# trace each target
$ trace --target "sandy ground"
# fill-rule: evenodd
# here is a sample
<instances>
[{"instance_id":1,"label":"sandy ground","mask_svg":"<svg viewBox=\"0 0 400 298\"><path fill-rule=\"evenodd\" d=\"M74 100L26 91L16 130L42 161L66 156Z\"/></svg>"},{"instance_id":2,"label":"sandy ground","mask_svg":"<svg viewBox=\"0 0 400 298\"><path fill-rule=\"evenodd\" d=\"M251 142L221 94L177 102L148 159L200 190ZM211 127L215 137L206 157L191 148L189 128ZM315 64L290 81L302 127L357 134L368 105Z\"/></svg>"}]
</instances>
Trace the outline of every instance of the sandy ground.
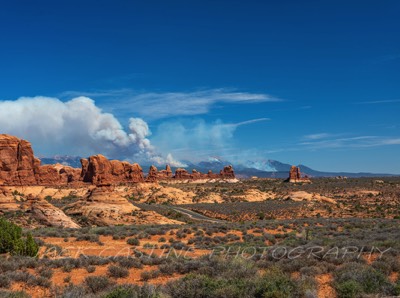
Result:
<instances>
[{"instance_id":1,"label":"sandy ground","mask_svg":"<svg viewBox=\"0 0 400 298\"><path fill-rule=\"evenodd\" d=\"M333 280L333 278L331 274L321 274L323 275L319 275L315 278L318 284L318 290L317 288L318 294L318 298L333 298L337 297L336 293L334 289L331 285Z\"/></svg>"}]
</instances>

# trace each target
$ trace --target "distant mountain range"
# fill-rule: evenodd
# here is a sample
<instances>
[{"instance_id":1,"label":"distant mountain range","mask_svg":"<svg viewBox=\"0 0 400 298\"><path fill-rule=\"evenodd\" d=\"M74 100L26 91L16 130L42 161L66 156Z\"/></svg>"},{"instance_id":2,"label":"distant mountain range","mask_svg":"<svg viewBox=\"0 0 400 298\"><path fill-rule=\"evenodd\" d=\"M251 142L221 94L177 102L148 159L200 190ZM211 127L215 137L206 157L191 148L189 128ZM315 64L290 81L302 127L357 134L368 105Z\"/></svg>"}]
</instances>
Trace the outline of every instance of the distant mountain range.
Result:
<instances>
[{"instance_id":1,"label":"distant mountain range","mask_svg":"<svg viewBox=\"0 0 400 298\"><path fill-rule=\"evenodd\" d=\"M288 173L292 165L280 162L281 161L271 160L249 161L242 164L237 164L215 157L211 157L206 161L202 161L197 163L193 163L189 161L182 161L188 166L184 167L189 171L195 169L206 174L210 169L217 174L225 165L233 165L236 175L240 178L247 178L255 176L262 178L288 178ZM299 166L302 173L311 177L334 177L338 176L355 177L373 177L396 176L391 174L362 172L358 173L342 172L328 172L315 170L305 165L300 164ZM81 168L80 157L74 156L55 156L48 158L50 157L41 158L42 164L54 164L59 163L77 168ZM150 165L142 164L142 167L146 173ZM177 168L172 168L173 172Z\"/></svg>"},{"instance_id":2,"label":"distant mountain range","mask_svg":"<svg viewBox=\"0 0 400 298\"><path fill-rule=\"evenodd\" d=\"M76 168L81 168L81 164L80 159L82 158L77 156L61 155L55 155L57 156L49 157L41 157L40 159L42 163L42 165L51 164L57 164L57 163Z\"/></svg>"}]
</instances>

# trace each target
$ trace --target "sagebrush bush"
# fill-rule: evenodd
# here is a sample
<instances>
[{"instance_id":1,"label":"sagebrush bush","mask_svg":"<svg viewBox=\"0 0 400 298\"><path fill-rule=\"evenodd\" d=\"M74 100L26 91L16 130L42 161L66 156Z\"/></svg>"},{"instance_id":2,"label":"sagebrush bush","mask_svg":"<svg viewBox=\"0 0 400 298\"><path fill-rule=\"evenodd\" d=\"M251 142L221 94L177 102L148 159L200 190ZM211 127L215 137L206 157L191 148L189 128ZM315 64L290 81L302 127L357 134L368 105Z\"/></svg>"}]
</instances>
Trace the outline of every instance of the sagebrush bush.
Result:
<instances>
[{"instance_id":1,"label":"sagebrush bush","mask_svg":"<svg viewBox=\"0 0 400 298\"><path fill-rule=\"evenodd\" d=\"M127 240L127 244L134 246L136 246L140 245L140 243L139 239L135 238L130 238Z\"/></svg>"},{"instance_id":2,"label":"sagebrush bush","mask_svg":"<svg viewBox=\"0 0 400 298\"><path fill-rule=\"evenodd\" d=\"M151 279L156 278L160 275L160 271L158 270L153 270L151 271L145 271L141 272L141 278L143 281L147 281Z\"/></svg>"},{"instance_id":3,"label":"sagebrush bush","mask_svg":"<svg viewBox=\"0 0 400 298\"><path fill-rule=\"evenodd\" d=\"M32 286L36 286L48 288L51 286L51 282L46 278L39 276L40 277L35 277L31 278L28 280L27 285Z\"/></svg>"},{"instance_id":4,"label":"sagebrush bush","mask_svg":"<svg viewBox=\"0 0 400 298\"><path fill-rule=\"evenodd\" d=\"M9 277L4 275L0 275L0 288L9 288L11 284L11 281Z\"/></svg>"},{"instance_id":5,"label":"sagebrush bush","mask_svg":"<svg viewBox=\"0 0 400 298\"><path fill-rule=\"evenodd\" d=\"M89 265L86 267L86 271L89 273L92 273L96 271L96 266Z\"/></svg>"},{"instance_id":6,"label":"sagebrush bush","mask_svg":"<svg viewBox=\"0 0 400 298\"><path fill-rule=\"evenodd\" d=\"M0 297L5 298L30 298L30 295L23 291L8 291L0 290Z\"/></svg>"},{"instance_id":7,"label":"sagebrush bush","mask_svg":"<svg viewBox=\"0 0 400 298\"><path fill-rule=\"evenodd\" d=\"M85 278L85 284L92 293L95 294L105 290L113 285L113 283L109 278L102 276L89 276Z\"/></svg>"},{"instance_id":8,"label":"sagebrush bush","mask_svg":"<svg viewBox=\"0 0 400 298\"><path fill-rule=\"evenodd\" d=\"M133 268L142 268L143 266L139 259L130 257L120 257L116 259L116 260L120 266L128 269Z\"/></svg>"},{"instance_id":9,"label":"sagebrush bush","mask_svg":"<svg viewBox=\"0 0 400 298\"><path fill-rule=\"evenodd\" d=\"M52 269L48 268L41 268L38 273L39 273L40 276L46 278L46 279L50 279L53 275L53 273L54 273Z\"/></svg>"},{"instance_id":10,"label":"sagebrush bush","mask_svg":"<svg viewBox=\"0 0 400 298\"><path fill-rule=\"evenodd\" d=\"M129 275L129 271L125 268L113 265L110 265L108 268L108 276L116 278L123 278L128 276Z\"/></svg>"}]
</instances>

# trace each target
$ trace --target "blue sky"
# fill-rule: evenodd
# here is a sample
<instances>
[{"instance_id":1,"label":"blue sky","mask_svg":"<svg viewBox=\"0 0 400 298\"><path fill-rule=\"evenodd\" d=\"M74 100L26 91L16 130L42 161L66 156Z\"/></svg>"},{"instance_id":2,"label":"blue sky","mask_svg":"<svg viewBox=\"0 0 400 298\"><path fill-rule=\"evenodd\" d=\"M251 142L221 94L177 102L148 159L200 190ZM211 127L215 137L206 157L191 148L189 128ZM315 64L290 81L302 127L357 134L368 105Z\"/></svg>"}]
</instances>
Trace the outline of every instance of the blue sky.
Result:
<instances>
[{"instance_id":1,"label":"blue sky","mask_svg":"<svg viewBox=\"0 0 400 298\"><path fill-rule=\"evenodd\" d=\"M301 163L320 170L400 173L400 20L400 1L225 1L10 1L3 3L0 12L0 132L14 134L32 141L37 155L70 154L76 155L102 153L111 157L132 158L160 157L164 160L201 160L213 155L234 161L273 159L295 164ZM85 96L84 100L70 101L79 96ZM62 113L62 121L56 118Z\"/></svg>"}]
</instances>

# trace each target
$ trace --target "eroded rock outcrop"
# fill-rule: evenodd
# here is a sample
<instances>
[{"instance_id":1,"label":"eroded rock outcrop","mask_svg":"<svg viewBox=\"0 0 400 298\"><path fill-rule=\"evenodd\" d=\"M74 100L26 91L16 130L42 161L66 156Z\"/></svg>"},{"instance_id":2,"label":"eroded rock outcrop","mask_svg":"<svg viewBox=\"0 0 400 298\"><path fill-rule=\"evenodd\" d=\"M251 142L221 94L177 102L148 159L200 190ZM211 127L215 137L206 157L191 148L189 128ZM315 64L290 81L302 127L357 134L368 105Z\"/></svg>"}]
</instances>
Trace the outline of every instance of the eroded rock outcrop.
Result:
<instances>
[{"instance_id":1,"label":"eroded rock outcrop","mask_svg":"<svg viewBox=\"0 0 400 298\"><path fill-rule=\"evenodd\" d=\"M114 160L109 160L104 156L99 154L92 156L87 159L81 159L82 169L81 176L84 182L88 182L97 185L113 184L127 182L144 182L143 171L139 164L130 164L129 162Z\"/></svg>"},{"instance_id":2,"label":"eroded rock outcrop","mask_svg":"<svg viewBox=\"0 0 400 298\"><path fill-rule=\"evenodd\" d=\"M292 166L289 173L289 177L287 180L288 182L295 183L311 183L311 180L306 176L302 177L300 170L300 168L295 166Z\"/></svg>"},{"instance_id":3,"label":"eroded rock outcrop","mask_svg":"<svg viewBox=\"0 0 400 298\"><path fill-rule=\"evenodd\" d=\"M33 184L37 183L35 173L40 165L40 161L34 157L33 151L30 143L26 141L12 136L1 134L0 137L0 184L20 184L24 183L29 184Z\"/></svg>"},{"instance_id":4,"label":"eroded rock outcrop","mask_svg":"<svg viewBox=\"0 0 400 298\"><path fill-rule=\"evenodd\" d=\"M156 168L153 164L149 169L149 172L146 178L146 182L154 182L158 181L158 171L157 166Z\"/></svg>"},{"instance_id":5,"label":"eroded rock outcrop","mask_svg":"<svg viewBox=\"0 0 400 298\"><path fill-rule=\"evenodd\" d=\"M41 161L35 157L31 145L28 141L23 140L16 137L4 134L0 134L0 185L57 185L70 183L79 180L80 170L58 164L59 165L47 165L41 166Z\"/></svg>"},{"instance_id":6,"label":"eroded rock outcrop","mask_svg":"<svg viewBox=\"0 0 400 298\"><path fill-rule=\"evenodd\" d=\"M212 179L234 179L235 177L234 171L232 166L230 165L231 166L227 166L222 170L221 170L219 174L214 173L213 174L211 170L206 174L197 171L194 168L190 174L187 170L180 168L179 168L175 171L175 175L173 178L180 180L191 180Z\"/></svg>"},{"instance_id":7,"label":"eroded rock outcrop","mask_svg":"<svg viewBox=\"0 0 400 298\"><path fill-rule=\"evenodd\" d=\"M80 226L76 223L61 210L49 203L43 199L36 199L30 196L23 204L22 208L27 212L31 213L34 218L43 224L50 226L60 227L67 228L80 228Z\"/></svg>"},{"instance_id":8,"label":"eroded rock outcrop","mask_svg":"<svg viewBox=\"0 0 400 298\"><path fill-rule=\"evenodd\" d=\"M41 165L41 161L35 157L30 143L29 142L10 135L0 134L0 185L27 186L39 185L46 186L54 186L67 185L73 183L82 186L82 182L97 185L116 185L124 183L155 182L176 179L181 181L186 180L190 181L208 179L234 179L235 175L232 166L227 166L217 174L210 171L206 174L199 172L195 169L189 172L185 169L181 168L176 169L174 176L169 164L164 170L159 171L155 166L151 166L149 172L148 176L144 179L143 171L139 164L116 160L109 160L104 156L100 154L91 156L86 159L81 159L81 169L77 169L59 164L53 165Z\"/></svg>"},{"instance_id":9,"label":"eroded rock outcrop","mask_svg":"<svg viewBox=\"0 0 400 298\"><path fill-rule=\"evenodd\" d=\"M221 178L226 179L233 179L235 178L234 169L233 171L233 166L231 165L224 167L223 171L222 169L220 173Z\"/></svg>"},{"instance_id":10,"label":"eroded rock outcrop","mask_svg":"<svg viewBox=\"0 0 400 298\"><path fill-rule=\"evenodd\" d=\"M98 225L108 225L126 223L130 223L131 221L130 215L136 210L141 210L134 206L125 198L116 192L112 186L99 186L89 190L88 194L82 199L68 206L65 212L69 215L86 217L91 223Z\"/></svg>"},{"instance_id":11,"label":"eroded rock outcrop","mask_svg":"<svg viewBox=\"0 0 400 298\"><path fill-rule=\"evenodd\" d=\"M168 165L167 164L165 170L162 170L158 172L158 178L162 180L167 179L171 179L173 177L173 173L170 166Z\"/></svg>"},{"instance_id":12,"label":"eroded rock outcrop","mask_svg":"<svg viewBox=\"0 0 400 298\"><path fill-rule=\"evenodd\" d=\"M177 179L191 179L191 177L190 173L186 170L182 168L177 168L179 169L176 169L174 178Z\"/></svg>"},{"instance_id":13,"label":"eroded rock outcrop","mask_svg":"<svg viewBox=\"0 0 400 298\"><path fill-rule=\"evenodd\" d=\"M3 212L12 212L19 211L20 209L20 203L15 200L13 195L8 190L1 188L0 189L0 214Z\"/></svg>"}]
</instances>

